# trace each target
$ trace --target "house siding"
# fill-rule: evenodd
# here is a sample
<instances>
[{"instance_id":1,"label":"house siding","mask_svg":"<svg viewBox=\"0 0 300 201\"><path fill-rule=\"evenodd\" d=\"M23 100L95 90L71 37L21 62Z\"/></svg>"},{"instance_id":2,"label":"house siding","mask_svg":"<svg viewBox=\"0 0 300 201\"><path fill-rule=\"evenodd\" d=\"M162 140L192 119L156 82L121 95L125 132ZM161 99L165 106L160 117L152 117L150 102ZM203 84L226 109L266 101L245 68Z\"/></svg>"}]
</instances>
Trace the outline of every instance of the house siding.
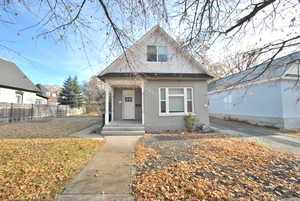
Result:
<instances>
[{"instance_id":1,"label":"house siding","mask_svg":"<svg viewBox=\"0 0 300 201\"><path fill-rule=\"evenodd\" d=\"M297 86L296 84L297 80L282 80L281 83L281 94L283 111L284 127L284 128L291 129L299 129L300 127L300 91L299 82Z\"/></svg>"},{"instance_id":2,"label":"house siding","mask_svg":"<svg viewBox=\"0 0 300 201\"><path fill-rule=\"evenodd\" d=\"M278 80L276 81L270 81L257 85L253 85L247 88L236 88L221 92L209 93L209 115L214 117L231 119L248 122L254 124L266 126L270 126L280 128L288 128L288 129L300 127L300 102L296 100L299 98L299 89L293 88L291 87L296 83L293 81Z\"/></svg>"},{"instance_id":3,"label":"house siding","mask_svg":"<svg viewBox=\"0 0 300 201\"><path fill-rule=\"evenodd\" d=\"M136 88L135 91L135 116L137 120L142 120L142 97L141 88Z\"/></svg>"},{"instance_id":4,"label":"house siding","mask_svg":"<svg viewBox=\"0 0 300 201\"><path fill-rule=\"evenodd\" d=\"M122 120L122 88L113 88L114 92L114 120L118 121L121 120Z\"/></svg>"},{"instance_id":5,"label":"house siding","mask_svg":"<svg viewBox=\"0 0 300 201\"><path fill-rule=\"evenodd\" d=\"M0 86L0 102L9 103L17 103L16 91L20 91L20 90L11 89L7 88L1 88ZM23 104L35 104L37 99L43 99L39 97L37 97L36 93L33 92L23 91L22 90L23 94Z\"/></svg>"},{"instance_id":6,"label":"house siding","mask_svg":"<svg viewBox=\"0 0 300 201\"><path fill-rule=\"evenodd\" d=\"M207 103L208 105L207 90L207 81L189 81L179 80L173 81L151 80L147 80L144 84L144 99L145 121L144 119L145 127L146 132L152 132L177 131L182 131L185 129L184 122L184 116L159 116L159 87L193 87L193 96L194 110L195 116L197 116L202 123L209 124L208 112Z\"/></svg>"}]
</instances>

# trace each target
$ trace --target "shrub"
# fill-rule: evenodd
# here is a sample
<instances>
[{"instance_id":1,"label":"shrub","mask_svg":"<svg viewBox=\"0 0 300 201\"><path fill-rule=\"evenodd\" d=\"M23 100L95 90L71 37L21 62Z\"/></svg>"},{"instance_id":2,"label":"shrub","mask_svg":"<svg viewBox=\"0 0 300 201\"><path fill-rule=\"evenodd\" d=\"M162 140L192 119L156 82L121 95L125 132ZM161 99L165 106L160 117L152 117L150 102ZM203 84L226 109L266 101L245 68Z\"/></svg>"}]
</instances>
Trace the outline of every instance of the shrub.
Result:
<instances>
[{"instance_id":1,"label":"shrub","mask_svg":"<svg viewBox=\"0 0 300 201\"><path fill-rule=\"evenodd\" d=\"M195 127L199 121L197 118L198 117L196 117L191 114L187 114L189 115L185 116L184 121L185 121L185 125L186 129L190 132L194 130Z\"/></svg>"}]
</instances>

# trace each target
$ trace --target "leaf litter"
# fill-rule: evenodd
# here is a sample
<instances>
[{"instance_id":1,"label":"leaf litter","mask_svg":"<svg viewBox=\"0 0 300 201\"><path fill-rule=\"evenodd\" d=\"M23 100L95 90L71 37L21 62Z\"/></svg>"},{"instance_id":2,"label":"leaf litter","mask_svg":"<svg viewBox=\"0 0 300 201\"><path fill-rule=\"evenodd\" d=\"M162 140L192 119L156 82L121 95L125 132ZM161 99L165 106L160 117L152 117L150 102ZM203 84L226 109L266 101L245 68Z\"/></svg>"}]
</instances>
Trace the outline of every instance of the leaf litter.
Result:
<instances>
[{"instance_id":1,"label":"leaf litter","mask_svg":"<svg viewBox=\"0 0 300 201\"><path fill-rule=\"evenodd\" d=\"M172 134L174 135L147 135L137 144L135 152L136 166L136 175L132 185L133 195L137 201L147 200L162 200L166 201L171 200L212 200L210 201L229 200L250 201L259 200L270 201L293 197L300 197L300 160L292 155L275 151L267 147L259 145L255 143L239 139L226 137L225 135L196 137L191 136Z\"/></svg>"}]
</instances>

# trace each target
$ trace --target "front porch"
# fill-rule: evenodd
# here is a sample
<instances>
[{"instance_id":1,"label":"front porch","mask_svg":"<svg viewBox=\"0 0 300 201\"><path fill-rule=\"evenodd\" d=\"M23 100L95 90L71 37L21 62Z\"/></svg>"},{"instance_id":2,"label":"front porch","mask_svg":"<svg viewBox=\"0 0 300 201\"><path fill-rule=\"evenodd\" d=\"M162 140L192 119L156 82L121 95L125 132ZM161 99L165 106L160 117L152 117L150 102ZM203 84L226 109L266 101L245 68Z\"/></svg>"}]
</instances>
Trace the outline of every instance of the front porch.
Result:
<instances>
[{"instance_id":1,"label":"front porch","mask_svg":"<svg viewBox=\"0 0 300 201\"><path fill-rule=\"evenodd\" d=\"M101 133L104 135L109 136L116 136L121 135L119 136L130 135L142 135L146 132L145 131L144 127L141 121L133 120L122 120L118 121L112 121L108 124L105 124L103 128Z\"/></svg>"},{"instance_id":2,"label":"front porch","mask_svg":"<svg viewBox=\"0 0 300 201\"><path fill-rule=\"evenodd\" d=\"M108 124L111 126L121 126L132 125L143 126L142 122L139 120L121 120L117 121L119 120L116 120L112 121Z\"/></svg>"},{"instance_id":3,"label":"front porch","mask_svg":"<svg viewBox=\"0 0 300 201\"><path fill-rule=\"evenodd\" d=\"M105 123L102 133L107 134L144 134L144 86L142 80L110 80L106 82L105 93Z\"/></svg>"}]
</instances>

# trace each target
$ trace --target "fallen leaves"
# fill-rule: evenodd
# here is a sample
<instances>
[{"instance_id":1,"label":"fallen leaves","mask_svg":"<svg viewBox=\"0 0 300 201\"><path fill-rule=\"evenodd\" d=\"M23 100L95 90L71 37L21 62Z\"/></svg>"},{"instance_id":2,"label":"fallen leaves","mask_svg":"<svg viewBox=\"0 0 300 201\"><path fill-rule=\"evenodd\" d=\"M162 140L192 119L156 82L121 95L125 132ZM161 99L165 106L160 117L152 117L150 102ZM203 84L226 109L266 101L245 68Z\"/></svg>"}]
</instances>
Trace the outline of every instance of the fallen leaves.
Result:
<instances>
[{"instance_id":1,"label":"fallen leaves","mask_svg":"<svg viewBox=\"0 0 300 201\"><path fill-rule=\"evenodd\" d=\"M299 160L293 156L277 152L265 147L252 142L241 140L226 138L212 138L194 139L193 141L179 140L175 136L173 141L161 141L153 142L147 138L147 141L152 143L140 144L136 152L137 173L133 185L133 192L136 200L209 200L213 201L226 200L261 200L270 201L288 197L299 197L300 193L298 189L300 181ZM151 156L159 155L155 162L152 160L156 157L149 157L149 151ZM149 160L151 160L151 165L147 165ZM185 147L181 146L186 143ZM173 157L173 161L169 160Z\"/></svg>"},{"instance_id":2,"label":"fallen leaves","mask_svg":"<svg viewBox=\"0 0 300 201\"><path fill-rule=\"evenodd\" d=\"M147 165L146 162L148 162L148 165L152 162L149 161L154 160L159 160L160 156L159 155L155 150L150 148L146 148L142 142L140 142L136 145L135 149L135 153L140 153L135 155L135 159L137 163L140 167L145 167Z\"/></svg>"},{"instance_id":3,"label":"fallen leaves","mask_svg":"<svg viewBox=\"0 0 300 201\"><path fill-rule=\"evenodd\" d=\"M60 194L69 180L89 161L91 157L99 148L104 141L72 138L62 138L60 139L8 139L0 140L0 200L3 201L28 200L54 200L58 194Z\"/></svg>"}]
</instances>

